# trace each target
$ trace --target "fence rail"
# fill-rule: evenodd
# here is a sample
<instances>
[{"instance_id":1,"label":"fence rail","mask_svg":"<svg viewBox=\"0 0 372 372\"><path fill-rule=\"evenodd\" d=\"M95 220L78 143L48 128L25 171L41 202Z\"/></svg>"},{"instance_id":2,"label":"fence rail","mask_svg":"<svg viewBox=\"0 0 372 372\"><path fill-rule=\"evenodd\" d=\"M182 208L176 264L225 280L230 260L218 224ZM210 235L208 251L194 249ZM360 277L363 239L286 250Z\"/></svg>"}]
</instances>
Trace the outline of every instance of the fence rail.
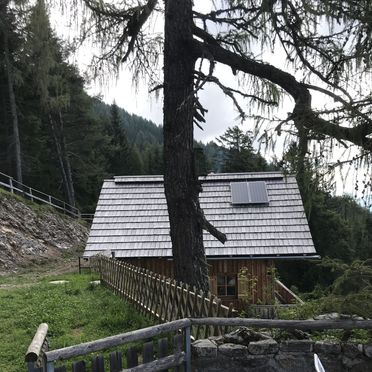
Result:
<instances>
[{"instance_id":1,"label":"fence rail","mask_svg":"<svg viewBox=\"0 0 372 372\"><path fill-rule=\"evenodd\" d=\"M67 214L76 218L86 217L87 220L92 219L92 215L84 214L82 215L79 210L79 209L59 199L23 184L19 182L12 177L0 172L0 186L8 190L12 193L15 193L28 199L34 201L47 204L61 211L65 214Z\"/></svg>"},{"instance_id":2,"label":"fence rail","mask_svg":"<svg viewBox=\"0 0 372 372\"><path fill-rule=\"evenodd\" d=\"M103 284L107 286L120 296L130 302L143 314L149 316L160 323L190 317L195 317L199 318L206 317L232 317L236 315L232 303L229 307L222 305L221 300L209 292L207 293L190 286L184 283L178 283L174 280L154 273L148 270L131 265L127 263L103 256L96 256L91 258L91 268L100 274L100 278ZM225 327L216 327L197 326L192 329L193 335L197 338L202 335L206 337L225 333Z\"/></svg>"}]
</instances>

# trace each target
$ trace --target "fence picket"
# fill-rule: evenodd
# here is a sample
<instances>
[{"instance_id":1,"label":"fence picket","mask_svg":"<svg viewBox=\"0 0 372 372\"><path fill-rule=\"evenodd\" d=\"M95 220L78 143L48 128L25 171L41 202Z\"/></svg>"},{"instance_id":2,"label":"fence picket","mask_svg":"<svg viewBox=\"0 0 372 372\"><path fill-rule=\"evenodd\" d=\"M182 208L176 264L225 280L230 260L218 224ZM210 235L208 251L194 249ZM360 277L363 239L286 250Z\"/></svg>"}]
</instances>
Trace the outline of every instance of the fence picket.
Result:
<instances>
[{"instance_id":1,"label":"fence picket","mask_svg":"<svg viewBox=\"0 0 372 372\"><path fill-rule=\"evenodd\" d=\"M94 356L92 359L92 372L105 372L104 363L104 359L102 355L98 355L100 356Z\"/></svg>"},{"instance_id":2,"label":"fence picket","mask_svg":"<svg viewBox=\"0 0 372 372\"><path fill-rule=\"evenodd\" d=\"M213 295L191 287L187 284L182 282L178 284L175 280L154 273L146 269L137 267L116 259L102 256L91 257L91 265L92 269L99 272L102 283L112 290L121 297L131 302L140 313L148 315L160 323L186 317L211 317L216 316L231 317L233 312L232 304L229 308L221 304L221 301ZM210 326L209 329L203 327L203 331L210 335L223 333L223 328ZM197 338L201 333L201 325L193 326L194 335L196 332Z\"/></svg>"},{"instance_id":3,"label":"fence picket","mask_svg":"<svg viewBox=\"0 0 372 372\"><path fill-rule=\"evenodd\" d=\"M136 350L134 347L130 347L127 351L126 355L127 367L128 368L132 368L138 366L138 355Z\"/></svg>"},{"instance_id":4,"label":"fence picket","mask_svg":"<svg viewBox=\"0 0 372 372\"><path fill-rule=\"evenodd\" d=\"M122 356L121 352L117 351L113 351L115 352L110 353L110 372L120 372L122 369Z\"/></svg>"},{"instance_id":5,"label":"fence picket","mask_svg":"<svg viewBox=\"0 0 372 372\"><path fill-rule=\"evenodd\" d=\"M74 362L72 365L72 372L86 372L86 365L85 361L77 361L79 362Z\"/></svg>"},{"instance_id":6,"label":"fence picket","mask_svg":"<svg viewBox=\"0 0 372 372\"><path fill-rule=\"evenodd\" d=\"M143 363L147 363L152 361L154 360L154 356L153 343L152 341L145 343L143 347Z\"/></svg>"}]
</instances>

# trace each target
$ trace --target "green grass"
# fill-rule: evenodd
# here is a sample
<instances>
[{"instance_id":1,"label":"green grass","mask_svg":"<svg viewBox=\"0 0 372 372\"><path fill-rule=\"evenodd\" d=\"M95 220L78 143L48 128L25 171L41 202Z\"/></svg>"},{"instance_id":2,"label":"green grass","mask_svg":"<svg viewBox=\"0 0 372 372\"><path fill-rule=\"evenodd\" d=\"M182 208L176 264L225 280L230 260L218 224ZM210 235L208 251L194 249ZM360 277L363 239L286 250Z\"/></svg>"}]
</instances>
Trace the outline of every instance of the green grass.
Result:
<instances>
[{"instance_id":1,"label":"green grass","mask_svg":"<svg viewBox=\"0 0 372 372\"><path fill-rule=\"evenodd\" d=\"M26 371L24 356L28 346L32 339L39 324L45 321L49 326L48 335L51 349L59 348L149 326L150 322L139 315L133 308L107 289L100 286L92 286L89 282L96 278L90 274L68 274L55 277L45 278L27 287L0 289L0 371L7 372ZM67 284L54 285L49 283L50 280L61 280L59 279L70 280ZM8 278L7 282L20 284L17 280L12 281Z\"/></svg>"}]
</instances>

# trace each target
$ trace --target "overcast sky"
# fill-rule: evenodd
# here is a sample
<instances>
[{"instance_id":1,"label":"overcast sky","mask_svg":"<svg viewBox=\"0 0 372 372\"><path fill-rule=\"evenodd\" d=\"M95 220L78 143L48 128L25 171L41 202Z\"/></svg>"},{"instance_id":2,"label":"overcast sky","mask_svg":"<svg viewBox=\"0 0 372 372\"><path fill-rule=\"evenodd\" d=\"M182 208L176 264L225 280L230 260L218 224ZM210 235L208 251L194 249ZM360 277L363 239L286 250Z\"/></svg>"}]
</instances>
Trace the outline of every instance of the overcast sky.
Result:
<instances>
[{"instance_id":1,"label":"overcast sky","mask_svg":"<svg viewBox=\"0 0 372 372\"><path fill-rule=\"evenodd\" d=\"M154 93L149 94L147 85L140 82L136 90L132 83L132 75L123 67L117 79L103 77L106 82L103 86L98 82L92 82L88 88L88 93L92 95L101 95L104 101L109 104L115 100L118 105L131 113L141 116L158 124L162 124L162 93L157 100ZM205 89L199 93L201 102L208 111L206 115L206 122L203 126L203 131L195 126L195 138L200 141L208 142L223 134L226 129L234 125L240 125L243 130L254 130L254 121L247 120L243 125L237 119L238 113L229 99L215 85L205 85ZM52 24L60 38L65 39L72 38L77 31L70 27L69 20L64 19L58 12L52 12ZM79 66L81 73L85 71L93 55L93 49L87 46L80 49L78 53L74 58L74 62ZM231 69L225 66L217 65L217 73L220 79L229 86L237 88L237 78L232 73ZM286 68L283 54L276 50L274 54L268 52L261 56L262 59L282 69ZM340 182L341 178L338 175L338 194L344 191L352 193L356 177L351 175L346 182ZM285 99L277 115L283 118L287 112L292 111L293 103L290 99ZM194 1L202 12L211 2L203 0ZM324 104L324 97L315 95L312 102L316 104ZM273 153L267 152L262 155L270 159ZM283 141L280 137L278 148L283 147ZM279 157L282 151L277 151ZM155 27L162 28L161 24Z\"/></svg>"}]
</instances>

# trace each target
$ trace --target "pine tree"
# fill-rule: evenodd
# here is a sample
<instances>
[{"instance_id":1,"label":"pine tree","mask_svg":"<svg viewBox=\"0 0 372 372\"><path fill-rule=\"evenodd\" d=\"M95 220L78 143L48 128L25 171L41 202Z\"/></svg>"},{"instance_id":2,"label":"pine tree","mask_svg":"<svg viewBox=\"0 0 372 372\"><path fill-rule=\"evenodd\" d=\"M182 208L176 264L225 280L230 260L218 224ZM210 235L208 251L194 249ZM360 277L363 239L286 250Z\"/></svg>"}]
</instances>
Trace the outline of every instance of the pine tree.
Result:
<instances>
[{"instance_id":1,"label":"pine tree","mask_svg":"<svg viewBox=\"0 0 372 372\"><path fill-rule=\"evenodd\" d=\"M217 142L222 146L224 155L224 161L222 167L222 172L240 172L261 171L265 171L267 167L267 163L264 158L254 151L251 132L244 132L237 126L234 127L228 128L223 135L217 138Z\"/></svg>"}]
</instances>

